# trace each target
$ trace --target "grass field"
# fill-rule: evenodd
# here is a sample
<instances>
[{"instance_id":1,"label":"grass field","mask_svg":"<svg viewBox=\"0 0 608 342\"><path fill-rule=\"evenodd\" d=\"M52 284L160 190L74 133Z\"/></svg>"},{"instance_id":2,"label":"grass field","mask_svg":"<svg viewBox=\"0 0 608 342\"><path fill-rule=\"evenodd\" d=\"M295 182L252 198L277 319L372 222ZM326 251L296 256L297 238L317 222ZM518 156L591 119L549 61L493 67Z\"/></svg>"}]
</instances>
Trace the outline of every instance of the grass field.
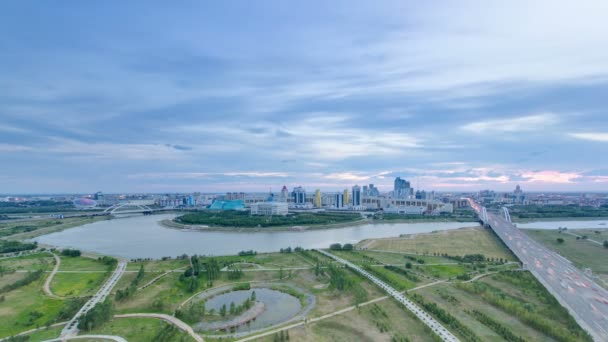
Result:
<instances>
[{"instance_id":1,"label":"grass field","mask_svg":"<svg viewBox=\"0 0 608 342\"><path fill-rule=\"evenodd\" d=\"M49 253L36 253L23 256L0 259L0 267L4 267L5 269L16 270L34 270L52 268L53 258Z\"/></svg>"},{"instance_id":2,"label":"grass field","mask_svg":"<svg viewBox=\"0 0 608 342\"><path fill-rule=\"evenodd\" d=\"M41 289L45 278L43 277L38 280L28 285L3 294L5 299L0 303L0 337L5 337L40 326L44 326L49 320L53 320L63 305L63 301L46 297L42 293Z\"/></svg>"},{"instance_id":3,"label":"grass field","mask_svg":"<svg viewBox=\"0 0 608 342\"><path fill-rule=\"evenodd\" d=\"M436 253L440 255L446 253L452 256L462 256L468 254L478 253L491 258L500 258L508 260L514 260L513 256L491 232L485 229L476 227L442 231L430 233L407 235L397 238L370 239L361 241L356 247L365 250L375 250L404 252L429 255Z\"/></svg>"},{"instance_id":4,"label":"grass field","mask_svg":"<svg viewBox=\"0 0 608 342\"><path fill-rule=\"evenodd\" d=\"M94 295L104 282L108 275L105 273L57 273L53 278L51 285L51 291L55 294L62 297L74 297Z\"/></svg>"},{"instance_id":5,"label":"grass field","mask_svg":"<svg viewBox=\"0 0 608 342\"><path fill-rule=\"evenodd\" d=\"M61 256L61 264L59 270L62 271L107 271L112 269L106 265L96 259L84 257L69 257Z\"/></svg>"},{"instance_id":6,"label":"grass field","mask_svg":"<svg viewBox=\"0 0 608 342\"><path fill-rule=\"evenodd\" d=\"M572 262L579 268L591 268L594 273L604 280L604 285L608 284L608 249L589 241L582 240L576 240L576 237L553 230L525 229L525 233L548 248L562 255ZM593 239L600 240L594 234L590 234L588 230L569 230L570 232L588 236ZM562 238L564 243L558 243L556 238ZM608 232L602 230L602 234L608 235Z\"/></svg>"},{"instance_id":7,"label":"grass field","mask_svg":"<svg viewBox=\"0 0 608 342\"><path fill-rule=\"evenodd\" d=\"M413 342L425 342L435 341L430 335L423 324L416 319L412 318L408 312L393 300L386 300L379 303L366 306L351 311L347 313L316 322L310 323L304 326L290 329L289 334L291 341L329 342L338 341L348 342L353 341L390 341L393 337L397 341L401 338L407 338ZM269 342L274 341L274 335L255 340L261 342Z\"/></svg>"},{"instance_id":8,"label":"grass field","mask_svg":"<svg viewBox=\"0 0 608 342\"><path fill-rule=\"evenodd\" d=\"M147 342L151 341L164 342L188 342L195 341L190 336L180 330L175 328L162 320L150 318L122 318L118 319L114 319L101 327L88 332L81 332L81 334L94 334L117 335L122 337L131 342Z\"/></svg>"},{"instance_id":9,"label":"grass field","mask_svg":"<svg viewBox=\"0 0 608 342\"><path fill-rule=\"evenodd\" d=\"M60 219L54 219L36 220L5 223L0 223L0 236L5 236L9 239L21 239L19 240L30 239L39 236L75 227L86 224L108 219L108 217L103 216L101 217L79 217Z\"/></svg>"}]
</instances>

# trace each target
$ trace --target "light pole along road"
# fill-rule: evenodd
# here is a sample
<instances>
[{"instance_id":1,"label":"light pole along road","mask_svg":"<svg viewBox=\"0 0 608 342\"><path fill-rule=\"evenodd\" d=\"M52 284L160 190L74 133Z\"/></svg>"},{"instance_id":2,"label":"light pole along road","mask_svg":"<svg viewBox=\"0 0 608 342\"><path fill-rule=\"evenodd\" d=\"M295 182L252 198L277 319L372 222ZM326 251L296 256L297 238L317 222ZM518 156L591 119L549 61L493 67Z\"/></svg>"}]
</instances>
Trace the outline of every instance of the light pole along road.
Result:
<instances>
[{"instance_id":1,"label":"light pole along road","mask_svg":"<svg viewBox=\"0 0 608 342\"><path fill-rule=\"evenodd\" d=\"M328 257L345 265L366 277L389 294L413 313L436 334L444 341L453 342L460 340L450 332L432 317L416 305L395 289L371 274L352 263L330 253L320 249L315 250Z\"/></svg>"},{"instance_id":2,"label":"light pole along road","mask_svg":"<svg viewBox=\"0 0 608 342\"><path fill-rule=\"evenodd\" d=\"M78 332L78 320L98 303L104 301L123 274L126 268L127 262L122 260L118 262L116 269L111 276L95 295L88 301L84 305L68 323L61 332L61 337L75 336Z\"/></svg>"},{"instance_id":3,"label":"light pole along road","mask_svg":"<svg viewBox=\"0 0 608 342\"><path fill-rule=\"evenodd\" d=\"M522 263L524 268L528 269L539 281L575 319L579 325L589 333L595 341L608 341L608 291L598 285L583 272L572 265L568 260L538 243L509 222L503 216L494 214L488 212L482 222L489 226ZM481 218L485 208L469 199L471 205Z\"/></svg>"}]
</instances>

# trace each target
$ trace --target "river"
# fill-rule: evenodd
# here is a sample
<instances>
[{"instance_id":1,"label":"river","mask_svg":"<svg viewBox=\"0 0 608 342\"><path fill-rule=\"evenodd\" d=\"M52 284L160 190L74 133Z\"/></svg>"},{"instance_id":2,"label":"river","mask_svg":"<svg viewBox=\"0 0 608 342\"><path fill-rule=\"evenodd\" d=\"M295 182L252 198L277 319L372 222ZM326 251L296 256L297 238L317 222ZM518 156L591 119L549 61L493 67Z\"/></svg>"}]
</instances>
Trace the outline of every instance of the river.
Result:
<instances>
[{"instance_id":1,"label":"river","mask_svg":"<svg viewBox=\"0 0 608 342\"><path fill-rule=\"evenodd\" d=\"M404 234L420 233L476 226L473 222L466 223L454 222L391 223L375 223L342 228L302 231L256 232L188 231L167 228L158 223L162 220L176 217L165 213L165 215L137 216L101 221L38 237L34 239L40 243L61 247L77 248L86 251L129 258L159 258L165 256L177 256L182 254L217 255L232 255L244 250L254 250L258 252L275 252L282 248L299 246L305 248L325 248L334 243L355 243L365 239L397 236ZM598 220L596 221L552 221L518 224L519 228L555 229L559 227L578 228L608 228L608 220Z\"/></svg>"},{"instance_id":2,"label":"river","mask_svg":"<svg viewBox=\"0 0 608 342\"><path fill-rule=\"evenodd\" d=\"M174 218L174 215L165 215L137 216L101 221L38 237L34 239L40 243L67 248L76 248L86 251L129 258L159 258L165 256L177 256L183 254L216 255L232 255L244 250L254 250L258 252L275 252L283 248L300 246L304 248L326 248L332 243L355 243L364 239L397 236L401 234L419 233L475 226L478 223L441 222L374 224L357 225L350 227L302 231L256 232L188 231L167 228L158 223L164 219Z\"/></svg>"}]
</instances>

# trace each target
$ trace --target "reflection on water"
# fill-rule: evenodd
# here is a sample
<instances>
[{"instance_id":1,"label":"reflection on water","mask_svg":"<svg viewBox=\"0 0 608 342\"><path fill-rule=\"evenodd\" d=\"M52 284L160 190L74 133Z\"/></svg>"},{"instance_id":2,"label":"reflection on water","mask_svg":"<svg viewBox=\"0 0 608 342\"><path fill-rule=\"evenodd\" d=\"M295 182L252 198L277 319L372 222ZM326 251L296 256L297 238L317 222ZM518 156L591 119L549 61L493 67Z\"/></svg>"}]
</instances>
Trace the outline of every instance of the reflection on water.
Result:
<instances>
[{"instance_id":1,"label":"reflection on water","mask_svg":"<svg viewBox=\"0 0 608 342\"><path fill-rule=\"evenodd\" d=\"M403 234L427 232L473 226L477 223L441 222L384 224L370 224L341 228L295 232L254 232L250 233L182 231L161 226L158 221L174 217L174 215L163 215L140 216L101 221L35 238L40 243L63 247L70 247L103 254L132 258L159 258L165 256L177 256L182 254L223 255L236 254L240 251L253 249L259 252L275 252L285 247L322 248L328 247L332 243L355 243L364 239L396 236Z\"/></svg>"}]
</instances>

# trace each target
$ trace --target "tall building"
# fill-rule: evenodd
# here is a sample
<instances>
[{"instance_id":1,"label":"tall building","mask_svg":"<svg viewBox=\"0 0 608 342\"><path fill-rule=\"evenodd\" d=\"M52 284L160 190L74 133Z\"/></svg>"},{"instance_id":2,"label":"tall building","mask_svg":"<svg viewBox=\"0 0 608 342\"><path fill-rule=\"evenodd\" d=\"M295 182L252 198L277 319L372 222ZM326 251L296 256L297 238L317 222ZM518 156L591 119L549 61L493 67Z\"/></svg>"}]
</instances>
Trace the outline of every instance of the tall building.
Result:
<instances>
[{"instance_id":1,"label":"tall building","mask_svg":"<svg viewBox=\"0 0 608 342\"><path fill-rule=\"evenodd\" d=\"M349 194L348 189L344 189L343 194L343 200L345 205L349 203L350 203L350 198Z\"/></svg>"},{"instance_id":2,"label":"tall building","mask_svg":"<svg viewBox=\"0 0 608 342\"><path fill-rule=\"evenodd\" d=\"M319 189L316 189L315 193L314 202L314 207L319 208L323 207L322 206L322 198L321 193Z\"/></svg>"},{"instance_id":3,"label":"tall building","mask_svg":"<svg viewBox=\"0 0 608 342\"><path fill-rule=\"evenodd\" d=\"M365 195L372 197L376 197L380 196L380 192L379 192L378 188L375 187L374 184L369 184L368 191L369 192Z\"/></svg>"},{"instance_id":4,"label":"tall building","mask_svg":"<svg viewBox=\"0 0 608 342\"><path fill-rule=\"evenodd\" d=\"M281 191L280 200L282 202L287 202L288 196L288 190L286 186L284 185Z\"/></svg>"},{"instance_id":5,"label":"tall building","mask_svg":"<svg viewBox=\"0 0 608 342\"><path fill-rule=\"evenodd\" d=\"M397 198L407 198L412 194L412 190L410 184L407 180L397 177L394 182L394 197Z\"/></svg>"},{"instance_id":6,"label":"tall building","mask_svg":"<svg viewBox=\"0 0 608 342\"><path fill-rule=\"evenodd\" d=\"M335 207L338 208L343 208L344 206L344 195L339 193L335 195Z\"/></svg>"},{"instance_id":7,"label":"tall building","mask_svg":"<svg viewBox=\"0 0 608 342\"><path fill-rule=\"evenodd\" d=\"M303 187L299 186L295 188L294 189L292 193L293 201L294 205L305 205L306 203L306 193Z\"/></svg>"},{"instance_id":8,"label":"tall building","mask_svg":"<svg viewBox=\"0 0 608 342\"><path fill-rule=\"evenodd\" d=\"M357 185L356 185L352 187L352 205L356 207L361 205L361 188Z\"/></svg>"}]
</instances>

